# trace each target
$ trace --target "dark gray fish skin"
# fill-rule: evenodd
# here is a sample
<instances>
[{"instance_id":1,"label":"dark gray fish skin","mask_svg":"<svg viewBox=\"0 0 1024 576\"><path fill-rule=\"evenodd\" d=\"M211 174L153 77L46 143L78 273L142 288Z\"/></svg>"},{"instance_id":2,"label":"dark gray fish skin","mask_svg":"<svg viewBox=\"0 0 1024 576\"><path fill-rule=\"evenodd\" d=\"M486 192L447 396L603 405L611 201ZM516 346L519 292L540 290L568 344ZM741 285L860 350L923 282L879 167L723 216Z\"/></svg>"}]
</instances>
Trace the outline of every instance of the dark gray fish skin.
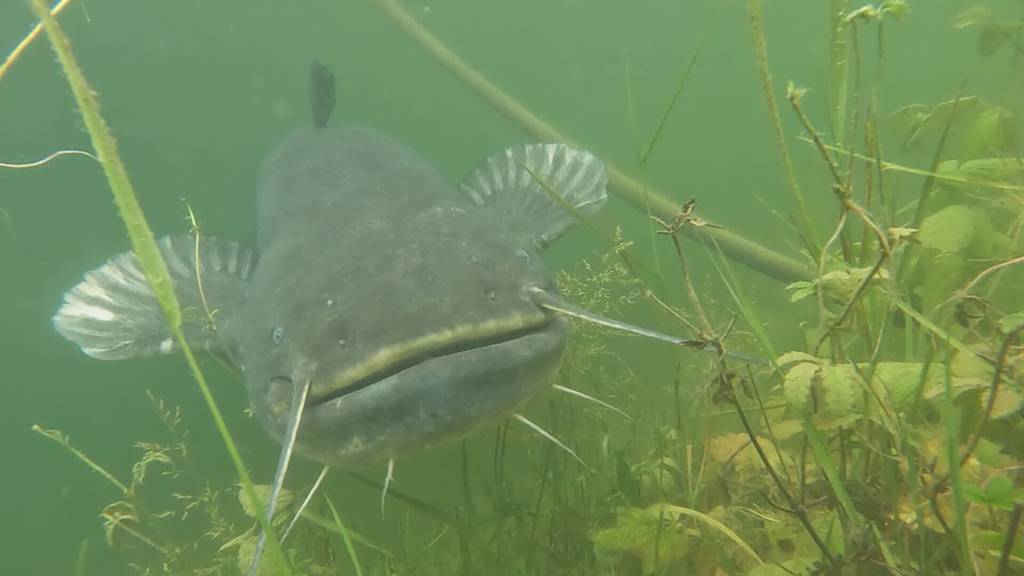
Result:
<instances>
[{"instance_id":1,"label":"dark gray fish skin","mask_svg":"<svg viewBox=\"0 0 1024 576\"><path fill-rule=\"evenodd\" d=\"M530 285L554 292L554 280L523 235L511 231L444 181L430 163L385 134L369 128L344 127L302 130L286 139L269 154L261 174L259 196L259 263L250 283L246 307L230 325L228 337L237 342L253 410L278 439L285 428L291 375L299 361L317 366L296 447L300 453L330 464L347 465L386 459L415 448L468 432L474 425L510 413L551 381L560 361L567 333L564 321L537 308L523 292ZM341 391L333 391L340 374L381 350L432 337L441 340L396 364L387 363ZM516 328L481 335L476 327L503 321ZM458 333L462 328L463 338L449 342L445 332Z\"/></svg>"},{"instance_id":2,"label":"dark gray fish skin","mask_svg":"<svg viewBox=\"0 0 1024 576\"><path fill-rule=\"evenodd\" d=\"M242 368L253 411L279 442L297 424L296 451L331 466L348 467L391 458L457 436L512 413L553 380L566 343L567 325L551 302L558 292L539 255L542 248L573 226L578 216L595 213L606 199L604 166L595 156L558 143L516 146L487 158L456 187L446 182L429 162L390 137L369 127L324 127L297 131L274 148L263 164L259 183L257 252L215 237L164 237L159 244L183 309L183 331L192 347L223 351ZM67 293L54 319L55 328L89 355L102 359L122 359L176 351L159 305L133 254L125 253L89 273ZM289 406L299 389L307 394L301 416Z\"/></svg>"},{"instance_id":3,"label":"dark gray fish skin","mask_svg":"<svg viewBox=\"0 0 1024 576\"><path fill-rule=\"evenodd\" d=\"M314 127L319 128L326 126L336 103L335 84L335 77L332 71L320 62L312 62L310 73L310 102Z\"/></svg>"}]
</instances>

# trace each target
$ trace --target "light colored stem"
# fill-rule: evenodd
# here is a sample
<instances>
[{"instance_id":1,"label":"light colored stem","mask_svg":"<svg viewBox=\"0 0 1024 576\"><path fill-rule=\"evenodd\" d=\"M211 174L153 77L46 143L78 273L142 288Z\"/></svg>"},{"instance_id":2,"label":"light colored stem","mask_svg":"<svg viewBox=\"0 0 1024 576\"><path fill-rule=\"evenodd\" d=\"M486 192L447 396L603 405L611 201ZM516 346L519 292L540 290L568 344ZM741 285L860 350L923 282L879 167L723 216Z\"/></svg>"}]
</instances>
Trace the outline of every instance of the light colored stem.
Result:
<instances>
[{"instance_id":1,"label":"light colored stem","mask_svg":"<svg viewBox=\"0 0 1024 576\"><path fill-rule=\"evenodd\" d=\"M274 554L279 557L285 573L291 574L279 542L265 518L253 484L205 378L181 329L182 318L180 309L165 262L135 194L134 189L119 155L116 142L101 114L98 99L86 80L74 56L69 40L42 0L32 0L32 7L36 15L40 19L70 86L83 120L112 192L141 268L165 315L169 327L184 354L191 372L199 387L238 474L247 497L257 508L257 515L269 537Z\"/></svg>"},{"instance_id":2,"label":"light colored stem","mask_svg":"<svg viewBox=\"0 0 1024 576\"><path fill-rule=\"evenodd\" d=\"M427 30L396 0L373 0L399 28L413 39L433 58L502 114L518 124L536 138L573 144L572 139L536 115L482 75ZM728 257L768 276L784 282L813 278L812 270L801 263L728 230L711 226L683 228L684 234L713 248L717 247ZM611 163L606 162L611 186L617 195L645 213L649 213L669 221L679 212L680 204L644 184Z\"/></svg>"},{"instance_id":3,"label":"light colored stem","mask_svg":"<svg viewBox=\"0 0 1024 576\"><path fill-rule=\"evenodd\" d=\"M760 0L748 0L747 5L753 39L755 57L759 72L761 83L771 122L775 132L778 150L789 185L796 205L801 231L806 237L806 241L813 251L817 251L818 244L815 231L789 152L773 87L773 83L769 66L763 22L763 12Z\"/></svg>"},{"instance_id":4,"label":"light colored stem","mask_svg":"<svg viewBox=\"0 0 1024 576\"><path fill-rule=\"evenodd\" d=\"M43 31L43 25L40 23L35 25L28 35L17 45L0 65L0 79L4 78L3 77L31 44ZM61 0L48 12L55 16L61 12L70 2L70 0Z\"/></svg>"}]
</instances>

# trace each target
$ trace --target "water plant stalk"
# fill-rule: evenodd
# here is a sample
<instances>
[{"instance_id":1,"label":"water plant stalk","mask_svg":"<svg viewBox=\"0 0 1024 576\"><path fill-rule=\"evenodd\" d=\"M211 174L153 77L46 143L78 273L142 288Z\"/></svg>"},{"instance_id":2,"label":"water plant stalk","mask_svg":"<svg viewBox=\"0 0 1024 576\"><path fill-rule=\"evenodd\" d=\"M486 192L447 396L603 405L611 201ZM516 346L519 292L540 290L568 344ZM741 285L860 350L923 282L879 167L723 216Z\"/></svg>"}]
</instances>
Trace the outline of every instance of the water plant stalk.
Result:
<instances>
[{"instance_id":1,"label":"water plant stalk","mask_svg":"<svg viewBox=\"0 0 1024 576\"><path fill-rule=\"evenodd\" d=\"M116 141L101 114L98 98L88 83L76 60L69 40L43 0L31 0L32 9L41 21L69 84L111 190L117 207L128 233L132 247L147 281L157 298L171 331L184 355L190 370L199 387L242 483L246 495L256 508L264 530L268 534L274 556L280 559L286 574L291 574L279 542L270 525L264 518L260 501L240 454L195 357L182 332L182 314L167 267L136 196L134 189L118 151Z\"/></svg>"},{"instance_id":2,"label":"water plant stalk","mask_svg":"<svg viewBox=\"0 0 1024 576\"><path fill-rule=\"evenodd\" d=\"M1009 560L1011 556L1022 514L1024 511L1024 503L1020 502L1016 502L1013 507L1005 540L1000 556L998 567L997 576L1004 576L1009 574Z\"/></svg>"},{"instance_id":3,"label":"water plant stalk","mask_svg":"<svg viewBox=\"0 0 1024 576\"><path fill-rule=\"evenodd\" d=\"M848 40L851 34L847 28L845 15L849 0L830 0L828 17L829 31L829 71L828 75L829 113L829 118L833 141L841 143L845 141L845 121L847 114L847 110L849 75L848 71L850 50Z\"/></svg>"},{"instance_id":4,"label":"water plant stalk","mask_svg":"<svg viewBox=\"0 0 1024 576\"><path fill-rule=\"evenodd\" d=\"M792 162L774 93L772 77L768 61L766 41L763 23L763 12L760 0L748 0L747 7L751 25L755 57L757 64L763 93L768 109L769 116L776 136L778 150L792 195L796 204L799 227L813 256L819 251L815 228L811 218Z\"/></svg>"},{"instance_id":5,"label":"water plant stalk","mask_svg":"<svg viewBox=\"0 0 1024 576\"><path fill-rule=\"evenodd\" d=\"M573 144L572 139L536 115L481 74L426 29L397 0L373 0L398 27L415 41L434 59L501 113L537 138ZM720 227L707 226L700 228L687 227L683 232L689 237L710 246L716 244L727 257L767 276L786 283L813 278L813 272L802 263L765 247L738 234ZM611 187L613 192L638 209L670 221L679 211L679 204L662 193L646 185L613 164L606 162Z\"/></svg>"}]
</instances>

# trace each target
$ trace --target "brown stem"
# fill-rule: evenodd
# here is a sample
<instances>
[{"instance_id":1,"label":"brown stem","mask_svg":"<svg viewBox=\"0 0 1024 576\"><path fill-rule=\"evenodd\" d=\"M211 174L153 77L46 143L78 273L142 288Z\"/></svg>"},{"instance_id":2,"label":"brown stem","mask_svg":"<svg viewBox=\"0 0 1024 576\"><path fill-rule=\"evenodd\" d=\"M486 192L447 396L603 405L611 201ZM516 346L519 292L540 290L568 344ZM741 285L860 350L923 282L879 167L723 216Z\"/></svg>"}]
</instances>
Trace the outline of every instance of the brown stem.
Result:
<instances>
[{"instance_id":1,"label":"brown stem","mask_svg":"<svg viewBox=\"0 0 1024 576\"><path fill-rule=\"evenodd\" d=\"M810 522L805 508L796 501L777 472L772 465L756 436L743 409L731 380L723 373L719 380L729 388L729 396L739 416L744 429L769 475L772 479L780 493L786 501L788 507L785 511L796 517L801 523L830 564L835 564L836 560Z\"/></svg>"},{"instance_id":2,"label":"brown stem","mask_svg":"<svg viewBox=\"0 0 1024 576\"><path fill-rule=\"evenodd\" d=\"M998 566L997 576L1003 576L1008 573L1009 558L1012 552L1014 543L1016 539L1016 535L1024 507L1024 503L1016 502L1013 507L1009 525L1002 549Z\"/></svg>"},{"instance_id":3,"label":"brown stem","mask_svg":"<svg viewBox=\"0 0 1024 576\"><path fill-rule=\"evenodd\" d=\"M821 138L820 134L816 131L800 105L800 100L803 91L796 88L791 83L787 90L787 97L801 122L811 137L816 147L824 159L830 170L835 185L845 190L846 186L839 172L837 165L828 152L827 148Z\"/></svg>"},{"instance_id":4,"label":"brown stem","mask_svg":"<svg viewBox=\"0 0 1024 576\"><path fill-rule=\"evenodd\" d=\"M688 296L700 320L702 329L711 335L713 330L694 287L692 281L684 254L676 234L672 234L671 236L675 251L681 267L685 287Z\"/></svg>"},{"instance_id":5,"label":"brown stem","mask_svg":"<svg viewBox=\"0 0 1024 576\"><path fill-rule=\"evenodd\" d=\"M823 333L820 337L815 347L815 351L817 351L826 338L837 328L842 325L870 283L886 260L888 255L881 253L875 264L864 278L858 285L854 293L846 305L838 318L832 323L827 332Z\"/></svg>"},{"instance_id":6,"label":"brown stem","mask_svg":"<svg viewBox=\"0 0 1024 576\"><path fill-rule=\"evenodd\" d=\"M980 440L994 408L995 401L998 395L1003 373L1009 350L1021 332L1024 327L1020 327L1007 334L1002 343L998 352L988 398L982 417L975 432L967 443L967 447L960 460L960 466L966 464Z\"/></svg>"}]
</instances>

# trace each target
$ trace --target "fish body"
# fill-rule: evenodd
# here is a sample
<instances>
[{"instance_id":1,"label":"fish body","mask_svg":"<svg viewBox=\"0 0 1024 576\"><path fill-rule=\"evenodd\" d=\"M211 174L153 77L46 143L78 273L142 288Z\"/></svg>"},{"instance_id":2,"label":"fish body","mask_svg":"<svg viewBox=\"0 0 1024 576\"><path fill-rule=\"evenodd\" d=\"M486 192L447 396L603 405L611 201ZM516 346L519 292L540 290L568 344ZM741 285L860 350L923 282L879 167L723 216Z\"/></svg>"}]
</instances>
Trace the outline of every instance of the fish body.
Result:
<instances>
[{"instance_id":1,"label":"fish body","mask_svg":"<svg viewBox=\"0 0 1024 576\"><path fill-rule=\"evenodd\" d=\"M469 197L444 180L430 163L390 137L368 127L301 130L277 146L267 159L260 179L259 242L260 263L254 272L245 309L232 333L239 345L253 409L277 437L283 433L291 391L290 377L300 362L312 359L317 365L296 447L299 452L333 464L382 459L467 432L476 423L490 422L516 408L551 380L558 366L567 333L564 320L537 307L522 292L527 285L554 291L554 281L527 237L502 225L500 214L474 206Z\"/></svg>"},{"instance_id":2,"label":"fish body","mask_svg":"<svg viewBox=\"0 0 1024 576\"><path fill-rule=\"evenodd\" d=\"M554 278L541 259L542 250L583 216L594 213L605 202L605 169L595 156L558 143L515 146L488 158L456 186L446 181L428 160L386 134L365 126L301 128L270 150L259 175L256 249L218 238L179 236L164 237L159 243L184 311L184 331L191 346L224 352L242 369L252 411L279 442L285 436L297 384L309 385L295 446L297 452L330 466L349 467L392 458L470 432L510 414L551 383L560 365L568 330L563 318L537 305L531 291L558 296ZM58 331L94 357L113 360L175 351L155 298L132 254L126 252L93 271L68 293L53 321Z\"/></svg>"}]
</instances>

